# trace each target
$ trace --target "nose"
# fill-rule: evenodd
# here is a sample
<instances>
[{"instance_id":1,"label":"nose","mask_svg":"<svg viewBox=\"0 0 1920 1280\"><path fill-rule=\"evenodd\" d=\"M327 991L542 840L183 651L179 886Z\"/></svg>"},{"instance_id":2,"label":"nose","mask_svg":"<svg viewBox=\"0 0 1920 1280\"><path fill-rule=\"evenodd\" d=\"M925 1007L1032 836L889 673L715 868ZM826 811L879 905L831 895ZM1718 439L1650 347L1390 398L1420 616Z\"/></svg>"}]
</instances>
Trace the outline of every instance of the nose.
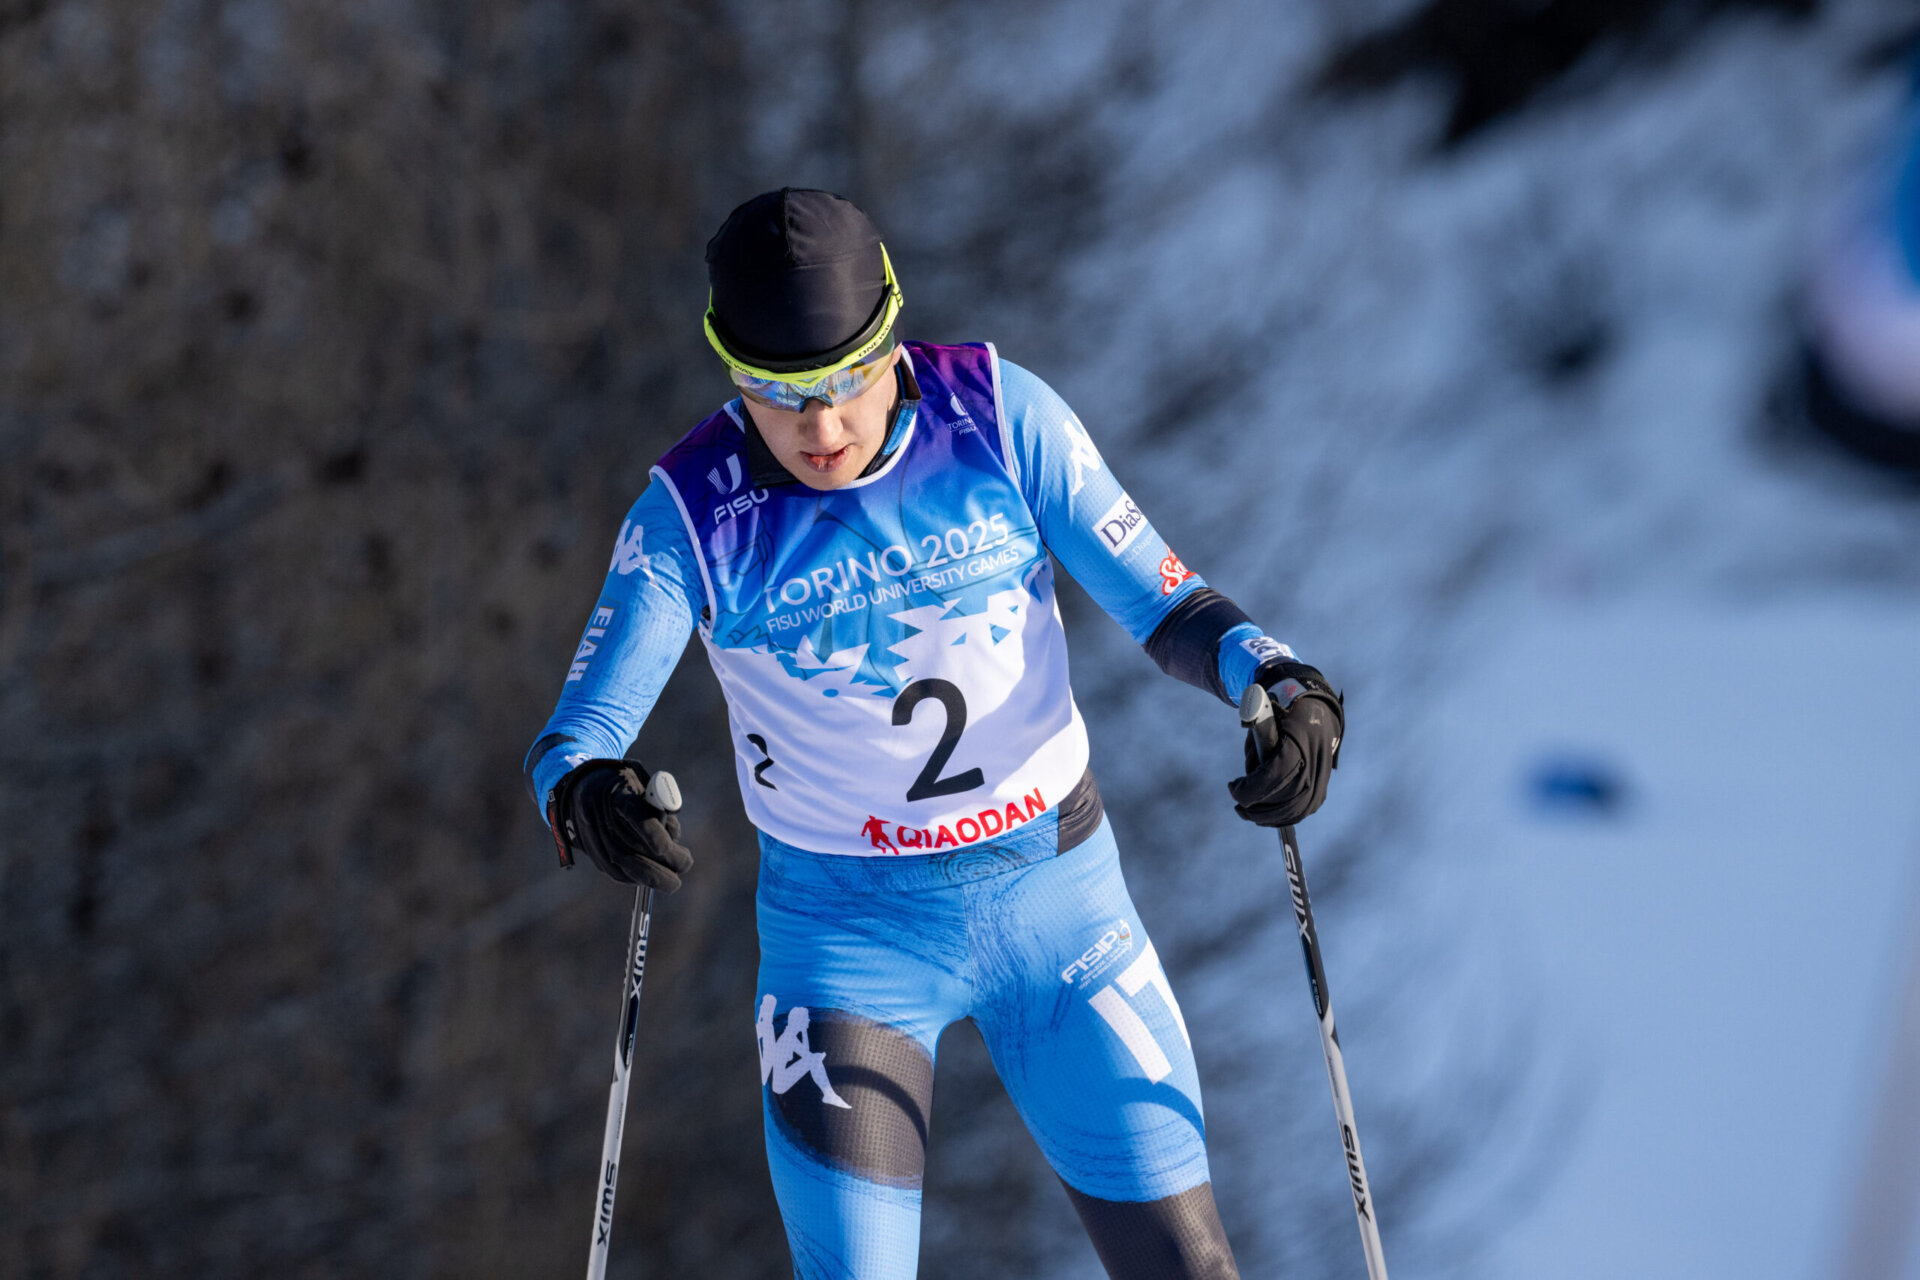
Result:
<instances>
[{"instance_id":1,"label":"nose","mask_svg":"<svg viewBox=\"0 0 1920 1280\"><path fill-rule=\"evenodd\" d=\"M838 411L821 400L816 399L807 401L801 410L799 425L803 443L813 452L826 453L837 449L842 426Z\"/></svg>"}]
</instances>

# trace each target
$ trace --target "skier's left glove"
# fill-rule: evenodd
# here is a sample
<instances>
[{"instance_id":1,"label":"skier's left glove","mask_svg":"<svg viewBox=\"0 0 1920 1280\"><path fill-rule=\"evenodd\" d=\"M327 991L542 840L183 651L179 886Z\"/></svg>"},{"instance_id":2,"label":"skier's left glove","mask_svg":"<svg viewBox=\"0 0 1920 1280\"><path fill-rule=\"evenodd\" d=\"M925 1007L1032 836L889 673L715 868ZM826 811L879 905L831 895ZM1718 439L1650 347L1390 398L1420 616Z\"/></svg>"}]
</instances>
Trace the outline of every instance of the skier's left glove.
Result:
<instances>
[{"instance_id":1,"label":"skier's left glove","mask_svg":"<svg viewBox=\"0 0 1920 1280\"><path fill-rule=\"evenodd\" d=\"M1246 775L1227 784L1240 817L1266 827L1291 826L1315 812L1325 800L1330 773L1337 765L1344 724L1343 700L1315 668L1292 660L1263 663L1253 679L1268 690L1277 714L1278 746L1262 761L1251 730L1245 742Z\"/></svg>"},{"instance_id":2,"label":"skier's left glove","mask_svg":"<svg viewBox=\"0 0 1920 1280\"><path fill-rule=\"evenodd\" d=\"M665 893L676 891L693 860L690 851L679 842L680 826L678 815L655 807L645 799L649 775L642 764L620 759L588 759L558 780L548 794L546 812L563 867L572 867L576 854L584 854L601 872L622 883L640 884Z\"/></svg>"}]
</instances>

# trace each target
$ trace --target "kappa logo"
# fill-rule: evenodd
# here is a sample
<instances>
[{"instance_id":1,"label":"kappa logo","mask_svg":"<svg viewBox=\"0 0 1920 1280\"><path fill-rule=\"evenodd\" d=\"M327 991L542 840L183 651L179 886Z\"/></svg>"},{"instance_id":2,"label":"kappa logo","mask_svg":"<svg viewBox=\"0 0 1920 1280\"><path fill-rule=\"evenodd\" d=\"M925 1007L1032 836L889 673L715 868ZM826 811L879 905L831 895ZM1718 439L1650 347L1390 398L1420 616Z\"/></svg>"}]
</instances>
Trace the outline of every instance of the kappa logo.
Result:
<instances>
[{"instance_id":1,"label":"kappa logo","mask_svg":"<svg viewBox=\"0 0 1920 1280\"><path fill-rule=\"evenodd\" d=\"M790 1007L784 1029L776 1035L773 1021L778 1002L773 994L762 996L755 1024L762 1084L771 1086L775 1095L783 1095L803 1077L811 1077L826 1104L845 1109L852 1109L833 1089L825 1067L825 1052L811 1049L808 1038L810 1015L808 1008L801 1006Z\"/></svg>"},{"instance_id":2,"label":"kappa logo","mask_svg":"<svg viewBox=\"0 0 1920 1280\"><path fill-rule=\"evenodd\" d=\"M651 557L643 552L644 527L629 520L623 524L609 568L609 572L616 572L622 577L630 576L637 571L643 571L652 582Z\"/></svg>"},{"instance_id":3,"label":"kappa logo","mask_svg":"<svg viewBox=\"0 0 1920 1280\"><path fill-rule=\"evenodd\" d=\"M1071 446L1069 460L1073 467L1073 477L1070 488L1070 496L1076 496L1084 486L1086 472L1090 469L1097 473L1105 467L1102 458L1078 418L1070 413L1064 425L1070 440Z\"/></svg>"},{"instance_id":4,"label":"kappa logo","mask_svg":"<svg viewBox=\"0 0 1920 1280\"><path fill-rule=\"evenodd\" d=\"M718 464L708 472L708 477L718 493L729 494L738 491L744 480L739 454L729 455L726 462L727 476L724 482Z\"/></svg>"},{"instance_id":5,"label":"kappa logo","mask_svg":"<svg viewBox=\"0 0 1920 1280\"><path fill-rule=\"evenodd\" d=\"M1147 521L1131 498L1124 491L1095 524L1095 531L1110 554L1118 558L1139 536L1147 528Z\"/></svg>"}]
</instances>

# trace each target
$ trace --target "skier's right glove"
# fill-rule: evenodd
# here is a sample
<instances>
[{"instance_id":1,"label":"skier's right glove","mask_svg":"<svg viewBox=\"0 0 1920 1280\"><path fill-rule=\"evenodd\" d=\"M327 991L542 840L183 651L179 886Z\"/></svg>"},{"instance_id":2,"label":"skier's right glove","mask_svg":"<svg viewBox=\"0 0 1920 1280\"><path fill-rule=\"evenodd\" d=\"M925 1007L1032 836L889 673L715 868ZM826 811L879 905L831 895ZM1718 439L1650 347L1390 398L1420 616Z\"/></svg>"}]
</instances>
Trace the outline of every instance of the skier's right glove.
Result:
<instances>
[{"instance_id":1,"label":"skier's right glove","mask_svg":"<svg viewBox=\"0 0 1920 1280\"><path fill-rule=\"evenodd\" d=\"M1263 756L1251 730L1247 734L1245 748L1247 775L1228 783L1239 816L1260 826L1290 827L1316 811L1325 800L1330 772L1336 767L1344 728L1343 701L1317 669L1300 662L1273 660L1260 666L1254 680L1267 689L1276 709L1278 741L1274 749Z\"/></svg>"},{"instance_id":2,"label":"skier's right glove","mask_svg":"<svg viewBox=\"0 0 1920 1280\"><path fill-rule=\"evenodd\" d=\"M573 866L577 854L583 854L601 871L618 882L643 885L666 894L676 891L693 860L690 851L679 842L680 826L677 814L660 810L646 800L647 772L638 762L616 759L589 759L558 780L547 795L546 814L564 868Z\"/></svg>"}]
</instances>

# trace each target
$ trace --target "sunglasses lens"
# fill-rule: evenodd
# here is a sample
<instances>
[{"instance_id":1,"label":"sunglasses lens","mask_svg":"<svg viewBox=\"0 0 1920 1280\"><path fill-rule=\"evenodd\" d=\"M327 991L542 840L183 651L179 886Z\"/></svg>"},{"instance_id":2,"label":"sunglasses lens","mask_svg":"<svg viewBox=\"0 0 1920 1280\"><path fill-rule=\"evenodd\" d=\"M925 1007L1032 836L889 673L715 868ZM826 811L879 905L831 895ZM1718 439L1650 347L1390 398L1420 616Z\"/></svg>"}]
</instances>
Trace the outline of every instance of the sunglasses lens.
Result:
<instances>
[{"instance_id":1,"label":"sunglasses lens","mask_svg":"<svg viewBox=\"0 0 1920 1280\"><path fill-rule=\"evenodd\" d=\"M780 381L757 378L737 371L733 371L733 381L747 398L770 407L797 412L810 400L820 400L833 407L847 403L870 389L889 368L892 349L888 348L865 361L809 382Z\"/></svg>"}]
</instances>

